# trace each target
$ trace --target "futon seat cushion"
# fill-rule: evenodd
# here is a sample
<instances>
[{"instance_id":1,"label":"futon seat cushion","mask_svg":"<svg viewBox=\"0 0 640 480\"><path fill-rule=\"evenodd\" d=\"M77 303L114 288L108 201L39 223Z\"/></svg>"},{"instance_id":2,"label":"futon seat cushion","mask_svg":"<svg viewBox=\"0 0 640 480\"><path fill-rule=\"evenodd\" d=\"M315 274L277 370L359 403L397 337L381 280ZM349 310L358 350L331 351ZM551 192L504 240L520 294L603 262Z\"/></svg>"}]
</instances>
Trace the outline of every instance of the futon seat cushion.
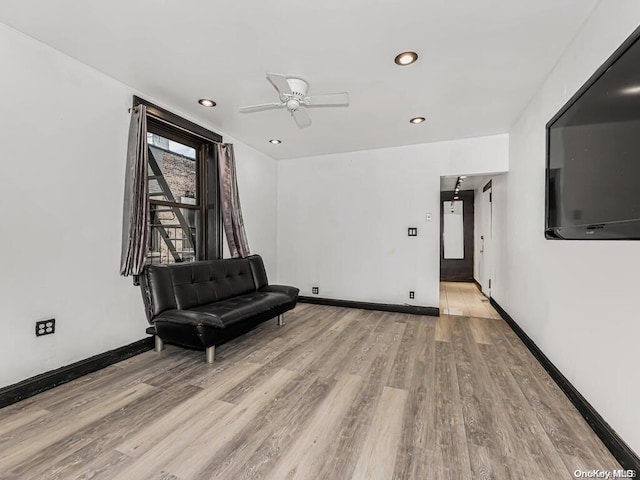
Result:
<instances>
[{"instance_id":1,"label":"futon seat cushion","mask_svg":"<svg viewBox=\"0 0 640 480\"><path fill-rule=\"evenodd\" d=\"M155 322L168 323L179 325L192 326L206 326L214 328L224 328L224 325L218 317L209 313L187 310L182 310L174 309L172 310L168 310L156 317Z\"/></svg>"},{"instance_id":2,"label":"futon seat cushion","mask_svg":"<svg viewBox=\"0 0 640 480\"><path fill-rule=\"evenodd\" d=\"M217 318L222 324L225 327L256 315L262 314L286 305L291 302L292 299L281 293L267 292L254 292L242 295L214 303L193 308L192 311L210 314Z\"/></svg>"},{"instance_id":3,"label":"futon seat cushion","mask_svg":"<svg viewBox=\"0 0 640 480\"><path fill-rule=\"evenodd\" d=\"M173 310L165 311L156 318L156 322L164 322L195 326L206 326L216 328L223 328L256 315L262 314L281 307L291 303L292 298L282 293L266 292L254 292L186 310Z\"/></svg>"}]
</instances>

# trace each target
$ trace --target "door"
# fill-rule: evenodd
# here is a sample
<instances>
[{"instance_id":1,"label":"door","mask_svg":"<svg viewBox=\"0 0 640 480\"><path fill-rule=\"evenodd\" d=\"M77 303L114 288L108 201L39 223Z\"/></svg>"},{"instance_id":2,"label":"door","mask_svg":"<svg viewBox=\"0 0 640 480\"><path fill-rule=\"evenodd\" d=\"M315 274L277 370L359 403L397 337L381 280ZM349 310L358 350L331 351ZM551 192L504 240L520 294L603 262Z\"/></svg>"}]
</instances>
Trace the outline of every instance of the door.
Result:
<instances>
[{"instance_id":1,"label":"door","mask_svg":"<svg viewBox=\"0 0 640 480\"><path fill-rule=\"evenodd\" d=\"M482 291L487 297L491 297L491 274L492 234L492 192L490 182L483 190L480 204L481 210L480 256L479 261L479 274Z\"/></svg>"},{"instance_id":2,"label":"door","mask_svg":"<svg viewBox=\"0 0 640 480\"><path fill-rule=\"evenodd\" d=\"M441 273L440 277L442 281L462 281L473 282L474 234L474 190L459 191L458 199L454 200L454 192L441 192Z\"/></svg>"}]
</instances>

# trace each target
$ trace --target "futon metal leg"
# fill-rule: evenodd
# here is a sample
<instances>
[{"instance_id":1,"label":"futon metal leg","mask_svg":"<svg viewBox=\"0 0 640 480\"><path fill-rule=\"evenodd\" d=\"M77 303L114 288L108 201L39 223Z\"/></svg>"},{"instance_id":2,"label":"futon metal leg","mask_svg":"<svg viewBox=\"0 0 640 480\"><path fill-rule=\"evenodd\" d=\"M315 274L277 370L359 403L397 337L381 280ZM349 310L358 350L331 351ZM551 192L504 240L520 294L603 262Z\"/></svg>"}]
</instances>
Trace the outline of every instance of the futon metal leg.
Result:
<instances>
[{"instance_id":1,"label":"futon metal leg","mask_svg":"<svg viewBox=\"0 0 640 480\"><path fill-rule=\"evenodd\" d=\"M206 348L206 362L209 364L213 364L215 359L215 346L211 346Z\"/></svg>"},{"instance_id":2,"label":"futon metal leg","mask_svg":"<svg viewBox=\"0 0 640 480\"><path fill-rule=\"evenodd\" d=\"M282 326L285 324L284 319L284 314L279 314L277 318L277 325Z\"/></svg>"},{"instance_id":3,"label":"futon metal leg","mask_svg":"<svg viewBox=\"0 0 640 480\"><path fill-rule=\"evenodd\" d=\"M155 350L156 352L160 352L163 351L164 347L164 344L162 340L159 336L155 335Z\"/></svg>"}]
</instances>

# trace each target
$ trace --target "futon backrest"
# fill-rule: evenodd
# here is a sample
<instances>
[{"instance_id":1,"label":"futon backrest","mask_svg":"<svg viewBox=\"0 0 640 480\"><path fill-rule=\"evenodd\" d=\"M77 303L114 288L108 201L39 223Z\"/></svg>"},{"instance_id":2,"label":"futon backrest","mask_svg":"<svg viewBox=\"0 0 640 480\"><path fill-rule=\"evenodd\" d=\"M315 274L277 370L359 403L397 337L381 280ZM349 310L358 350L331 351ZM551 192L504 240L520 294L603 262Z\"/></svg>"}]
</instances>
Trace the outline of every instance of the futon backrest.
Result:
<instances>
[{"instance_id":1,"label":"futon backrest","mask_svg":"<svg viewBox=\"0 0 640 480\"><path fill-rule=\"evenodd\" d=\"M261 257L256 255L245 258L213 260L165 265L153 265L146 267L142 279L143 296L147 310L147 316L149 321L164 311L172 309L187 309L212 303L236 296L255 291L267 284L267 277Z\"/></svg>"}]
</instances>

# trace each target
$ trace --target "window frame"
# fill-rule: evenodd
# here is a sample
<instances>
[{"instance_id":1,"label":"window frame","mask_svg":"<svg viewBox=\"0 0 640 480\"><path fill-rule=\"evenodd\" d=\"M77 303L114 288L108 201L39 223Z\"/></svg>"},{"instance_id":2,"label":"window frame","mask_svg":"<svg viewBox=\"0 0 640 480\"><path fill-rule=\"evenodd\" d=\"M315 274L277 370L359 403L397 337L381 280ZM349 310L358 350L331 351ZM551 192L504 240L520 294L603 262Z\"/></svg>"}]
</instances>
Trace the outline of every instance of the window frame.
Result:
<instances>
[{"instance_id":1,"label":"window frame","mask_svg":"<svg viewBox=\"0 0 640 480\"><path fill-rule=\"evenodd\" d=\"M148 198L149 205L155 205L176 206L197 211L200 226L197 236L195 250L195 260L221 259L223 255L222 244L222 217L220 205L220 194L219 190L217 157L215 153L215 144L223 141L222 136L173 113L137 96L133 96L133 108L143 104L147 110L148 131L192 147L196 149L196 197L199 201L197 206L187 204L169 202Z\"/></svg>"}]
</instances>

